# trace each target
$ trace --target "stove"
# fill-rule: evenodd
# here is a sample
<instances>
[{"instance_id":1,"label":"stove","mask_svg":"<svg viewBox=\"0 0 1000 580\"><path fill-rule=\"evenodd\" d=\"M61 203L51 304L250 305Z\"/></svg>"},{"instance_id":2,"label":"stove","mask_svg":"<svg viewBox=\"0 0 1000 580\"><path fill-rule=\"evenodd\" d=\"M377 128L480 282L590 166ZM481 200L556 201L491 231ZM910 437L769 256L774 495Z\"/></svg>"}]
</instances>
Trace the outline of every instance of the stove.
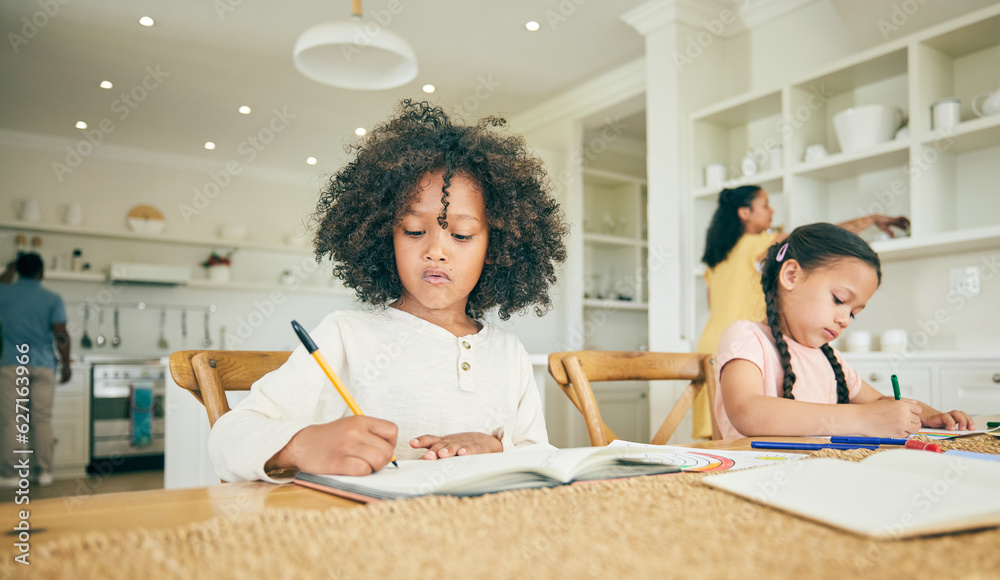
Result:
<instances>
[{"instance_id":1,"label":"stove","mask_svg":"<svg viewBox=\"0 0 1000 580\"><path fill-rule=\"evenodd\" d=\"M126 459L145 457L162 461L164 446L164 403L166 366L159 359L131 359L103 360L95 358L91 362L92 391L91 412L92 423L91 436L91 455L92 465L102 462L108 462L113 466L119 465ZM133 437L137 425L139 435L145 432L144 425L151 417L151 426L147 437ZM146 389L151 389L151 401L142 401Z\"/></svg>"}]
</instances>

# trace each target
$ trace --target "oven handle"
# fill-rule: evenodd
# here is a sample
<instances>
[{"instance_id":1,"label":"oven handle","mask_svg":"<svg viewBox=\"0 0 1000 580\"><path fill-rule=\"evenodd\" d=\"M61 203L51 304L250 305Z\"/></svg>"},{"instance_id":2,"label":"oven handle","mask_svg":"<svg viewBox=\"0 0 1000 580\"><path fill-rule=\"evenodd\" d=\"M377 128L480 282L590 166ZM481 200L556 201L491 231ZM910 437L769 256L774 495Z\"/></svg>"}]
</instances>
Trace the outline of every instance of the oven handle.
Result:
<instances>
[{"instance_id":1,"label":"oven handle","mask_svg":"<svg viewBox=\"0 0 1000 580\"><path fill-rule=\"evenodd\" d=\"M93 390L93 394L94 398L129 398L131 394L131 389L129 385L94 385Z\"/></svg>"}]
</instances>

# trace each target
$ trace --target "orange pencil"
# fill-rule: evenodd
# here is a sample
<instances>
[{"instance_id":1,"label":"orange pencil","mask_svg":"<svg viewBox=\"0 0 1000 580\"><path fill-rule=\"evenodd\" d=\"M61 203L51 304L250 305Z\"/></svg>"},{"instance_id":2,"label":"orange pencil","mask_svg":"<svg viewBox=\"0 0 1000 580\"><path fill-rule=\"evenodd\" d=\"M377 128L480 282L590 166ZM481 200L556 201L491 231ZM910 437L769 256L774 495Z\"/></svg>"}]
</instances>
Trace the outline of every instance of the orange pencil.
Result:
<instances>
[{"instance_id":1,"label":"orange pencil","mask_svg":"<svg viewBox=\"0 0 1000 580\"><path fill-rule=\"evenodd\" d=\"M291 323L293 328L303 345L318 363L333 384L352 412L356 415L365 415L339 378L319 351L317 346L302 326L293 320ZM399 467L393 455L391 461L395 467Z\"/></svg>"}]
</instances>

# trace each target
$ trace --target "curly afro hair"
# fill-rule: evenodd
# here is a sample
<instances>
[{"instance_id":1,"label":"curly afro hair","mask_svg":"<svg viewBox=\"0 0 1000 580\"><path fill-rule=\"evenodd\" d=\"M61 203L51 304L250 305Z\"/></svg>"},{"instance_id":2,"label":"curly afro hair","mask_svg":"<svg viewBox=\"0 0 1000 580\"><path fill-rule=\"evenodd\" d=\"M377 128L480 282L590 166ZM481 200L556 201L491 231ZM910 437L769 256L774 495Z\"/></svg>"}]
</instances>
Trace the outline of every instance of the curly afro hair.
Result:
<instances>
[{"instance_id":1,"label":"curly afro hair","mask_svg":"<svg viewBox=\"0 0 1000 580\"><path fill-rule=\"evenodd\" d=\"M354 158L332 178L322 191L314 219L318 223L314 240L317 262L329 257L334 263L333 274L354 290L359 301L384 307L402 295L403 289L396 267L392 233L416 199L420 177L436 170L444 171L443 210L437 221L447 229L448 188L456 174L476 181L482 193L489 230L487 260L479 280L468 299L466 314L479 319L486 310L496 307L502 321L532 306L539 317L552 308L547 289L556 282L555 264L566 260L566 250L562 239L569 232L558 204L551 198L549 182L541 161L530 154L522 137L501 134L496 129L507 125L503 118L487 117L472 125L455 125L442 109L428 103L405 100L399 104L397 115L370 131L361 142L348 148Z\"/></svg>"}]
</instances>

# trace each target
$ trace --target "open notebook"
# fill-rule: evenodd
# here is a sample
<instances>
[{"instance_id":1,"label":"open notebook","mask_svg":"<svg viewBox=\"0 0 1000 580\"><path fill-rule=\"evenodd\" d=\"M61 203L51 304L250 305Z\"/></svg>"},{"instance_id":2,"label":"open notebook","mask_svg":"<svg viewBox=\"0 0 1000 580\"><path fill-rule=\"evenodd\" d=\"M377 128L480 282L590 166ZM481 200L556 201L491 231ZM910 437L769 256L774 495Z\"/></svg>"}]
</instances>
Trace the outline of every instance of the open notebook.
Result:
<instances>
[{"instance_id":1,"label":"open notebook","mask_svg":"<svg viewBox=\"0 0 1000 580\"><path fill-rule=\"evenodd\" d=\"M300 472L293 481L297 484L361 501L405 498L431 494L443 495L472 496L515 489L558 486L575 482L678 472L680 467L650 461L641 457L629 458L631 452L626 448L593 447L561 449L546 446L542 449L530 448L495 454L463 456L434 461L401 461L398 468L389 466L378 472L361 477L321 475Z\"/></svg>"},{"instance_id":2,"label":"open notebook","mask_svg":"<svg viewBox=\"0 0 1000 580\"><path fill-rule=\"evenodd\" d=\"M706 476L706 484L803 517L859 534L882 539L894 539L996 526L1000 525L1000 463L960 456L904 449L876 453L859 462L819 458L743 471Z\"/></svg>"}]
</instances>

